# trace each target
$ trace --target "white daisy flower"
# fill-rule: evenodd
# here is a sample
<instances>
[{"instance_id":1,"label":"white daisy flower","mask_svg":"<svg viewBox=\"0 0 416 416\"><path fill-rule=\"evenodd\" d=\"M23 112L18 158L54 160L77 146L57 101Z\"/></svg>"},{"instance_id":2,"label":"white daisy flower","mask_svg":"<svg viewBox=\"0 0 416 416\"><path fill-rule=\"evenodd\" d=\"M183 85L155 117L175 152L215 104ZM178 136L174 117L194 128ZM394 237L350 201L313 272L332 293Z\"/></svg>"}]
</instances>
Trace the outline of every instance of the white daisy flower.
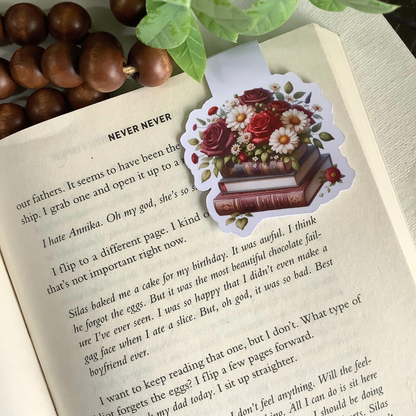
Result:
<instances>
[{"instance_id":1,"label":"white daisy flower","mask_svg":"<svg viewBox=\"0 0 416 416\"><path fill-rule=\"evenodd\" d=\"M239 100L235 99L233 99L229 101L229 103L230 107L234 107L238 106L239 102Z\"/></svg>"},{"instance_id":2,"label":"white daisy flower","mask_svg":"<svg viewBox=\"0 0 416 416\"><path fill-rule=\"evenodd\" d=\"M210 119L210 123L212 123L212 124L217 122L219 118L218 116L214 116Z\"/></svg>"},{"instance_id":3,"label":"white daisy flower","mask_svg":"<svg viewBox=\"0 0 416 416\"><path fill-rule=\"evenodd\" d=\"M231 152L232 154L237 156L240 153L241 149L239 145L238 144L234 144L231 148Z\"/></svg>"},{"instance_id":4,"label":"white daisy flower","mask_svg":"<svg viewBox=\"0 0 416 416\"><path fill-rule=\"evenodd\" d=\"M288 95L286 95L285 98L286 101L289 102L294 102L294 98L292 96Z\"/></svg>"},{"instance_id":5,"label":"white daisy flower","mask_svg":"<svg viewBox=\"0 0 416 416\"><path fill-rule=\"evenodd\" d=\"M313 103L312 108L315 112L318 111L322 111L323 109L320 105L316 104L314 104Z\"/></svg>"},{"instance_id":6,"label":"white daisy flower","mask_svg":"<svg viewBox=\"0 0 416 416\"><path fill-rule=\"evenodd\" d=\"M271 84L269 88L273 91L276 92L280 91L281 87L279 84L275 83L274 83L272 84Z\"/></svg>"},{"instance_id":7,"label":"white daisy flower","mask_svg":"<svg viewBox=\"0 0 416 416\"><path fill-rule=\"evenodd\" d=\"M251 117L255 114L255 109L251 106L243 105L239 105L233 108L228 114L226 119L227 127L234 131L239 130L243 130L248 124Z\"/></svg>"},{"instance_id":8,"label":"white daisy flower","mask_svg":"<svg viewBox=\"0 0 416 416\"><path fill-rule=\"evenodd\" d=\"M296 109L291 109L284 112L281 117L281 121L285 127L293 130L297 133L301 133L309 129L310 121L307 115L303 112Z\"/></svg>"},{"instance_id":9,"label":"white daisy flower","mask_svg":"<svg viewBox=\"0 0 416 416\"><path fill-rule=\"evenodd\" d=\"M248 144L250 141L251 137L251 133L245 132L241 132L237 140L238 143L241 144Z\"/></svg>"},{"instance_id":10,"label":"white daisy flower","mask_svg":"<svg viewBox=\"0 0 416 416\"><path fill-rule=\"evenodd\" d=\"M247 151L254 151L256 147L253 143L249 143L247 146Z\"/></svg>"},{"instance_id":11,"label":"white daisy flower","mask_svg":"<svg viewBox=\"0 0 416 416\"><path fill-rule=\"evenodd\" d=\"M288 154L292 153L299 144L299 139L297 135L294 131L289 128L281 127L273 132L269 140L270 148L277 153L284 154Z\"/></svg>"},{"instance_id":12,"label":"white daisy flower","mask_svg":"<svg viewBox=\"0 0 416 416\"><path fill-rule=\"evenodd\" d=\"M258 160L258 156L257 158L256 156L251 159L255 162Z\"/></svg>"}]
</instances>

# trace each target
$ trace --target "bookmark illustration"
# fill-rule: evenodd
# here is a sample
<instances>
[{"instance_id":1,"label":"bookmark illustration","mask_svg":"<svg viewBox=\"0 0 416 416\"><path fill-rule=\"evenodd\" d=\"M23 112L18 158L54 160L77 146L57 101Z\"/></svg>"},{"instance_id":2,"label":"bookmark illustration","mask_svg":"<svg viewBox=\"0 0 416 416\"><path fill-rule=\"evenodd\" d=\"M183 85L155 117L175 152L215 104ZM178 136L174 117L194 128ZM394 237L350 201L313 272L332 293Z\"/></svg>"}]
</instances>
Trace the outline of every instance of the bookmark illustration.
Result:
<instances>
[{"instance_id":1,"label":"bookmark illustration","mask_svg":"<svg viewBox=\"0 0 416 416\"><path fill-rule=\"evenodd\" d=\"M186 124L186 131L181 138L181 143L185 150L185 162L195 178L195 186L201 191L211 190L207 196L207 207L210 214L224 232L232 232L242 236L249 236L259 222L267 218L311 213L338 196L340 192L351 187L355 174L338 148L344 141L344 134L333 124L332 105L322 94L319 85L312 83L304 83L296 74L271 75L257 42L251 42L221 53L209 59L207 64L206 77L213 96L201 108L192 112Z\"/></svg>"}]
</instances>

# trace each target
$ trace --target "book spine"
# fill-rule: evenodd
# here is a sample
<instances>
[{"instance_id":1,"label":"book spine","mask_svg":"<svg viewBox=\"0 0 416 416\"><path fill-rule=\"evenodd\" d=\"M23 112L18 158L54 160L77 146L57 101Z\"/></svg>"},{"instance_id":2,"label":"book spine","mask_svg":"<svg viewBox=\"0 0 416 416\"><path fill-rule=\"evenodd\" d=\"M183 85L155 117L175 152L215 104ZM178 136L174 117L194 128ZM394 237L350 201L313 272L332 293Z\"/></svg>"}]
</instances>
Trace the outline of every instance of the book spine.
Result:
<instances>
[{"instance_id":1,"label":"book spine","mask_svg":"<svg viewBox=\"0 0 416 416\"><path fill-rule=\"evenodd\" d=\"M265 211L306 206L307 202L305 196L304 190L299 189L295 189L281 193L272 193L261 195L230 195L228 199L222 194L220 199L214 199L214 206L218 214L222 216L226 215L230 215L237 212L241 213Z\"/></svg>"},{"instance_id":2,"label":"book spine","mask_svg":"<svg viewBox=\"0 0 416 416\"><path fill-rule=\"evenodd\" d=\"M264 163L260 162L256 164L252 162L245 162L235 165L231 167L224 166L221 172L222 176L226 178L231 177L245 177L250 176L269 175L273 175L287 173L291 168L291 163L286 164L279 160L274 160Z\"/></svg>"}]
</instances>

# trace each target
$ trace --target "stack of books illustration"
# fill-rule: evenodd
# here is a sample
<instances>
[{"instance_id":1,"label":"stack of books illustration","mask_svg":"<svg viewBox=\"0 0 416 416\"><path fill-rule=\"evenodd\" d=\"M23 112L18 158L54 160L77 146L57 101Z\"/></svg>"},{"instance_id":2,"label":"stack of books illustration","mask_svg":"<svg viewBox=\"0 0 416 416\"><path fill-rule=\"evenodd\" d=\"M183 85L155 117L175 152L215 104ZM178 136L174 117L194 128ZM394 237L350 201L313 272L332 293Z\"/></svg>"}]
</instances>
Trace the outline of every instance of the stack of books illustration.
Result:
<instances>
[{"instance_id":1,"label":"stack of books illustration","mask_svg":"<svg viewBox=\"0 0 416 416\"><path fill-rule=\"evenodd\" d=\"M321 173L333 165L329 154L321 154L318 147L304 143L297 149L299 167L298 171L293 169L291 161L285 163L280 160L270 160L265 163L254 163L250 161L237 164L229 168L224 167L221 172L223 177L219 182L220 194L214 198L215 209L219 215L231 215L236 212L245 213L309 206L323 185Z\"/></svg>"}]
</instances>

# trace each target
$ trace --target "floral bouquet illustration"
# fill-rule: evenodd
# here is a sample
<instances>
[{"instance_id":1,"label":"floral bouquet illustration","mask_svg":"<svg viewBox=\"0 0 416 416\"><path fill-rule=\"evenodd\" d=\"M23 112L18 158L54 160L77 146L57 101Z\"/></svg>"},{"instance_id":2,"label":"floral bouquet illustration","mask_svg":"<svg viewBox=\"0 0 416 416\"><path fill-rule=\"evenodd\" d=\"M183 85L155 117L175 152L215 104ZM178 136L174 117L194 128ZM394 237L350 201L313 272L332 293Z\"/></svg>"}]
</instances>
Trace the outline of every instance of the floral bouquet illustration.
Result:
<instances>
[{"instance_id":1,"label":"floral bouquet illustration","mask_svg":"<svg viewBox=\"0 0 416 416\"><path fill-rule=\"evenodd\" d=\"M332 106L322 96L316 84L305 84L293 74L287 74L285 83L271 82L267 88L259 87L244 91L241 95L236 94L221 104L208 106L191 114L192 128L188 122L187 134L181 139L186 149L186 162L194 174L197 187L202 190L212 188L209 200L212 204L214 216L225 217L225 227L234 227L243 231L252 218L258 216L257 222L266 216L287 215L290 209L308 208L317 198L322 200L319 204L328 200L327 194L339 187L338 193L343 188L344 178L349 175L348 188L351 184L354 174L340 154L338 148L345 136L332 124ZM300 89L295 89L294 84L300 84ZM264 212L274 211L273 215Z\"/></svg>"}]
</instances>

